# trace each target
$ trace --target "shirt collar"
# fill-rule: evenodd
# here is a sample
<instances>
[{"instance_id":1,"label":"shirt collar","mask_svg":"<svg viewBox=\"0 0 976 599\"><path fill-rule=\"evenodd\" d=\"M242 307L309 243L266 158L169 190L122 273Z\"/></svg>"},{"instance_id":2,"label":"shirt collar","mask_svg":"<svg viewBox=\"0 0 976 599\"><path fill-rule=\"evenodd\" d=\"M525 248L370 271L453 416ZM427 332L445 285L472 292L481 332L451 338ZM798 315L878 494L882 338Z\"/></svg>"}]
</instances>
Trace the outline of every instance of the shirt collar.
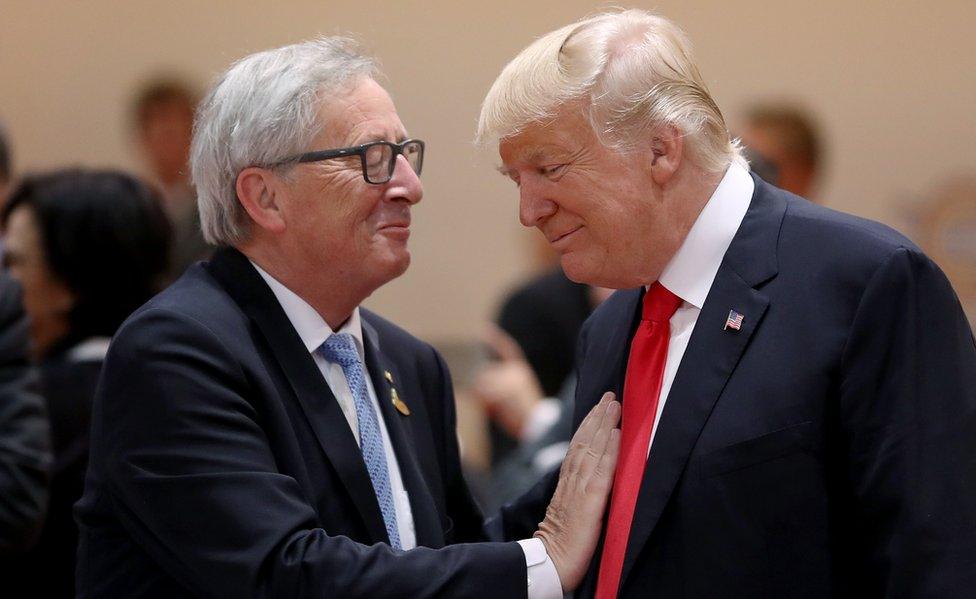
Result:
<instances>
[{"instance_id":1,"label":"shirt collar","mask_svg":"<svg viewBox=\"0 0 976 599\"><path fill-rule=\"evenodd\" d=\"M300 297L253 262L250 261L258 273L265 280L307 349L311 353L315 352L332 334L348 333L353 337L360 359L364 361L364 354L362 324L359 307L355 308L350 316L338 331L334 331L324 320L319 313Z\"/></svg>"},{"instance_id":2,"label":"shirt collar","mask_svg":"<svg viewBox=\"0 0 976 599\"><path fill-rule=\"evenodd\" d=\"M701 309L726 252L749 207L755 186L754 181L746 169L734 162L729 167L718 186L704 207L678 250L667 265L658 280L661 284L683 300Z\"/></svg>"}]
</instances>

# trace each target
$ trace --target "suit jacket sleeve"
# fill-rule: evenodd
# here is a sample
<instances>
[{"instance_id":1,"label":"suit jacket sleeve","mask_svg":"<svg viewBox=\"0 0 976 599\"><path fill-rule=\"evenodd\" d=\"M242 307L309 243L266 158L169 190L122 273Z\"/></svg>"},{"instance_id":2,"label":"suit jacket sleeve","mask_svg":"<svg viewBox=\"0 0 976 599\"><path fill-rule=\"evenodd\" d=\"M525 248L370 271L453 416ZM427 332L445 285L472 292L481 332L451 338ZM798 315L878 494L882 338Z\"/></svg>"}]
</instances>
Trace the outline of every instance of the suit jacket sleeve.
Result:
<instances>
[{"instance_id":1,"label":"suit jacket sleeve","mask_svg":"<svg viewBox=\"0 0 976 599\"><path fill-rule=\"evenodd\" d=\"M48 471L51 461L48 423L42 399L31 389L33 379L27 356L28 340L28 324L20 303L20 293L13 281L0 273L0 554L22 550L29 545L40 528L46 507L48 492Z\"/></svg>"},{"instance_id":2,"label":"suit jacket sleeve","mask_svg":"<svg viewBox=\"0 0 976 599\"><path fill-rule=\"evenodd\" d=\"M866 596L929 597L967 597L976 586L976 355L972 333L948 281L939 269L919 251L900 247L875 272L860 301L844 354L839 406L848 455L847 463L856 515L862 529L855 537L865 539L866 546L855 551L866 558L865 568L874 588L864 589Z\"/></svg>"},{"instance_id":3,"label":"suit jacket sleeve","mask_svg":"<svg viewBox=\"0 0 976 599\"><path fill-rule=\"evenodd\" d=\"M108 355L96 404L96 430L101 429L97 459L102 461L104 481L113 509L132 538L171 576L197 595L221 597L469 597L526 596L526 567L522 550L514 543L459 544L438 550L423 548L398 553L385 544L366 546L317 528L315 514L295 480L277 470L262 424L263 403L255 400L256 390L231 350L203 324L157 308L143 313L119 332Z\"/></svg>"}]
</instances>

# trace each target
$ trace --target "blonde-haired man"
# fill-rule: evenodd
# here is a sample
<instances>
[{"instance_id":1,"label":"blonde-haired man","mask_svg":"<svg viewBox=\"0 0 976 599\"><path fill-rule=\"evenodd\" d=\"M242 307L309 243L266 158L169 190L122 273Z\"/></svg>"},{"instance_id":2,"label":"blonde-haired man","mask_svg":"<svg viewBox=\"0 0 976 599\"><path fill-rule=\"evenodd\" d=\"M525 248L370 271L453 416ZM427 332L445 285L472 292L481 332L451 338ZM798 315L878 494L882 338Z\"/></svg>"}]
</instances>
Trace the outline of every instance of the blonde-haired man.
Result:
<instances>
[{"instance_id":1,"label":"blonde-haired man","mask_svg":"<svg viewBox=\"0 0 976 599\"><path fill-rule=\"evenodd\" d=\"M817 207L750 174L694 62L687 38L674 24L659 16L633 10L597 15L548 34L531 44L503 70L485 99L477 134L482 142L498 141L503 172L519 186L521 223L538 228L561 257L562 268L573 281L620 289L595 312L580 333L576 423L607 389L623 398L621 449L601 546L577 595L588 597L960 597L972 592L976 579L976 346L957 299L941 271L909 240L881 225ZM520 515L523 528L508 528L515 536L538 520L552 489L553 478L505 510Z\"/></svg>"}]
</instances>

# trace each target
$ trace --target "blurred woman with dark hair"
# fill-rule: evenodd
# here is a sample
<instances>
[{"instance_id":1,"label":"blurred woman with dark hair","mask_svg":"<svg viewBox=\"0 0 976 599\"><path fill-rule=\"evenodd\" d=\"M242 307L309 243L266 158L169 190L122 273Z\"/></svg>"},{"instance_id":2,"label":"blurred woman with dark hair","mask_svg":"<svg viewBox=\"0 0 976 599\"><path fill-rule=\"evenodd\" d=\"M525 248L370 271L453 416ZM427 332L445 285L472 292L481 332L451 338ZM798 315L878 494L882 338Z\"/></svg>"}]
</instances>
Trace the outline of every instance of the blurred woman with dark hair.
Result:
<instances>
[{"instance_id":1,"label":"blurred woman with dark hair","mask_svg":"<svg viewBox=\"0 0 976 599\"><path fill-rule=\"evenodd\" d=\"M21 282L25 309L30 317L32 354L39 367L41 392L47 400L54 453L50 502L47 519L38 544L27 554L0 566L6 588L30 589L33 597L73 597L77 529L71 514L72 505L82 495L89 443L88 436L91 404L102 363L110 339L126 317L156 292L167 267L171 227L154 190L123 172L69 170L25 178L14 191L0 215L5 242L4 261L12 276Z\"/></svg>"}]
</instances>

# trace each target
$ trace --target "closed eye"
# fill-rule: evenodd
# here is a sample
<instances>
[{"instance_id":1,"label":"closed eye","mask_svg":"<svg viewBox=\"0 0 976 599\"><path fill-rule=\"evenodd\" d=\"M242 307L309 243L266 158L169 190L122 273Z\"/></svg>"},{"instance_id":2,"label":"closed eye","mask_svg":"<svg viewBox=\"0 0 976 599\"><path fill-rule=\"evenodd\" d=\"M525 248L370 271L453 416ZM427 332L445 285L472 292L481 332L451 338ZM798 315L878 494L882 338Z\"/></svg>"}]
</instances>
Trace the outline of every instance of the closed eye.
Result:
<instances>
[{"instance_id":1,"label":"closed eye","mask_svg":"<svg viewBox=\"0 0 976 599\"><path fill-rule=\"evenodd\" d=\"M548 165L544 166L539 169L540 174L548 177L557 176L561 174L564 170L568 164L557 164L555 165Z\"/></svg>"}]
</instances>

